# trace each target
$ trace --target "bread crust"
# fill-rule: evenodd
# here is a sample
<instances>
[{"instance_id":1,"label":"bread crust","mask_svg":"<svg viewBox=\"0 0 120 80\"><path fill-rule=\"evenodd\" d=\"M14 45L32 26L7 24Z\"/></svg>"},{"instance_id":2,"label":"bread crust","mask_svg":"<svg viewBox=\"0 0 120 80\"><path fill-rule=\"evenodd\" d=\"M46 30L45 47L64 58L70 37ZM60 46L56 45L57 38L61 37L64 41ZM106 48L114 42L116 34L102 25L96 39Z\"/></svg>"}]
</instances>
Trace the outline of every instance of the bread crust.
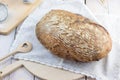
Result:
<instances>
[{"instance_id":1,"label":"bread crust","mask_svg":"<svg viewBox=\"0 0 120 80\"><path fill-rule=\"evenodd\" d=\"M104 28L100 25L80 15L75 14L67 11L61 10L52 10L43 17L37 25L36 30L36 34L39 41L48 49L54 54L58 56L63 58L68 59L84 62L95 61L97 61L102 58L106 56L110 51L112 47L112 42L109 34L105 28Z\"/></svg>"}]
</instances>

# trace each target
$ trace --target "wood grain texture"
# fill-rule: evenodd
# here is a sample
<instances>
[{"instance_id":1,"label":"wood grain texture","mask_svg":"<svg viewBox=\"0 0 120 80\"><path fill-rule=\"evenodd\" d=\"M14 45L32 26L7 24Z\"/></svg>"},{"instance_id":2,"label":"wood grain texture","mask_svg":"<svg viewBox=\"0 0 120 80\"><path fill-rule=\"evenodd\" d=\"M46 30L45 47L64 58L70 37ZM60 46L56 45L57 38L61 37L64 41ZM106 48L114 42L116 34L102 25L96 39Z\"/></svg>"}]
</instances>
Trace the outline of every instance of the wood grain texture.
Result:
<instances>
[{"instance_id":1,"label":"wood grain texture","mask_svg":"<svg viewBox=\"0 0 120 80\"><path fill-rule=\"evenodd\" d=\"M7 59L1 62L0 63L0 69L1 69L11 64L11 59ZM10 78L9 74L8 76L4 77L3 76L3 80L9 80Z\"/></svg>"},{"instance_id":2,"label":"wood grain texture","mask_svg":"<svg viewBox=\"0 0 120 80\"><path fill-rule=\"evenodd\" d=\"M6 36L2 35L0 35L0 57L1 57L7 54L8 52L9 54L9 50L14 40L14 36L15 32L14 30L13 32ZM4 68L5 67L10 64L11 64L11 59L7 59L1 62L0 63L0 69ZM9 80L9 78L10 80L9 75L6 77L2 79L5 80Z\"/></svg>"},{"instance_id":3,"label":"wood grain texture","mask_svg":"<svg viewBox=\"0 0 120 80\"><path fill-rule=\"evenodd\" d=\"M105 14L118 15L119 17L120 12L119 7L120 9L120 4L119 6L120 0L104 0L103 4L100 0L91 0L93 1L89 0L86 0L86 4L91 11L95 14Z\"/></svg>"},{"instance_id":4,"label":"wood grain texture","mask_svg":"<svg viewBox=\"0 0 120 80\"><path fill-rule=\"evenodd\" d=\"M12 73L11 72L10 79L13 80L34 80L34 75L33 75L30 73L24 68L19 68L19 69ZM12 63L16 62L18 60L12 60Z\"/></svg>"},{"instance_id":5,"label":"wood grain texture","mask_svg":"<svg viewBox=\"0 0 120 80\"><path fill-rule=\"evenodd\" d=\"M33 80L34 78L35 77L26 70L27 69L21 68L19 69L13 73L11 74L10 79L13 80Z\"/></svg>"},{"instance_id":6,"label":"wood grain texture","mask_svg":"<svg viewBox=\"0 0 120 80\"><path fill-rule=\"evenodd\" d=\"M16 71L12 73L11 74L9 79L12 80L35 80L35 76L30 73L24 68L21 68ZM17 32L19 31L19 30L22 24L21 22L20 26L19 24L15 31L16 33L14 35L16 39ZM16 62L18 60L12 59L12 63Z\"/></svg>"},{"instance_id":7,"label":"wood grain texture","mask_svg":"<svg viewBox=\"0 0 120 80\"><path fill-rule=\"evenodd\" d=\"M105 0L105 2L103 6L100 2L99 4L99 0L86 0L86 4L91 11L95 14L112 14L119 15L120 13L120 9L119 11L120 5L119 6L120 0ZM9 80L11 77L11 80L18 80L22 77L24 77L20 80L42 80L38 78L33 75L32 75L27 71L23 68L20 69L13 73L12 74L9 79L9 76L2 80ZM9 52L9 49L13 41L14 33L13 31L13 33L9 34L11 35L5 36L0 35L1 39L0 40L1 45L0 46L0 57L3 56ZM1 68L10 64L10 61L6 62L2 62L0 65L0 69ZM87 78L79 79L82 80L96 80L88 77ZM104 5L107 7L106 9L104 6Z\"/></svg>"},{"instance_id":8,"label":"wood grain texture","mask_svg":"<svg viewBox=\"0 0 120 80\"><path fill-rule=\"evenodd\" d=\"M107 14L109 13L109 10L107 0L104 1L106 2L103 3L99 0L91 0L93 1L89 0L86 0L86 4L89 8L94 14L104 14L102 13Z\"/></svg>"}]
</instances>

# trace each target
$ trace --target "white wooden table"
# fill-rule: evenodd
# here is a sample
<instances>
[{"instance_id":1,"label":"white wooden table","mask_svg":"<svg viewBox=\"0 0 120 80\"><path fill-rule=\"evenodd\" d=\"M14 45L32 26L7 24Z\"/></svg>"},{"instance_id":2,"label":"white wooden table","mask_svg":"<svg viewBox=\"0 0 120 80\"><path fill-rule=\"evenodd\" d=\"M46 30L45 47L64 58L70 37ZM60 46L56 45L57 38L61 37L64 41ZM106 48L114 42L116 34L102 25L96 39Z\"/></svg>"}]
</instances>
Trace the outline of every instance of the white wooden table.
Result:
<instances>
[{"instance_id":1,"label":"white wooden table","mask_svg":"<svg viewBox=\"0 0 120 80\"><path fill-rule=\"evenodd\" d=\"M104 1L104 3L100 2L102 1L103 1L103 0L99 1L101 0L83 0L83 3L85 3L91 11L95 14L101 14L112 15L116 15L120 16L119 13L120 15L120 9L119 11L120 6L119 3L120 5L120 0L104 0ZM13 32L6 36L0 35L0 44L1 42L0 47L0 57L3 56L9 52L10 47L14 40L17 32L17 29L13 31ZM23 68L19 69L10 75L4 78L4 80L41 80L39 79L33 75L28 72L28 71ZM0 63L0 69L10 64L16 60L9 59ZM86 76L83 78L79 80L96 80L89 77Z\"/></svg>"}]
</instances>

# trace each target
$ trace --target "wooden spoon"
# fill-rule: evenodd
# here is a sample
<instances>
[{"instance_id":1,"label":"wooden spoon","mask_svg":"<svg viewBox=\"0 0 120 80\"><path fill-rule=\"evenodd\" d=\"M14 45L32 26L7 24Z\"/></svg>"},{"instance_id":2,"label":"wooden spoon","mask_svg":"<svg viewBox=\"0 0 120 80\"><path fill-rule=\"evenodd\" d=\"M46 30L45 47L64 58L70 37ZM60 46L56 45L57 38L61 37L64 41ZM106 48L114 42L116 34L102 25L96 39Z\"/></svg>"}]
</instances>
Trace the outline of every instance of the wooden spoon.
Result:
<instances>
[{"instance_id":1,"label":"wooden spoon","mask_svg":"<svg viewBox=\"0 0 120 80\"><path fill-rule=\"evenodd\" d=\"M85 76L80 74L75 73L60 69L52 67L51 67L44 65L34 62L22 60L18 60L20 61L15 61L17 62L13 63L12 64L7 66L0 70L0 80L2 80L2 78L13 72L18 69L22 67L26 68L28 71L39 78L43 79L44 80L58 80L56 79L63 80L77 80ZM32 44L28 42L26 42L22 44L17 47L16 50L2 58L0 60L1 61L6 58L17 53L18 52L23 52L21 53L29 52L32 48Z\"/></svg>"},{"instance_id":2,"label":"wooden spoon","mask_svg":"<svg viewBox=\"0 0 120 80\"><path fill-rule=\"evenodd\" d=\"M21 44L16 48L16 50L12 52L1 58L0 57L0 61L1 61L9 57L10 56L15 55L17 53L26 53L32 50L32 44L28 42L25 42Z\"/></svg>"}]
</instances>

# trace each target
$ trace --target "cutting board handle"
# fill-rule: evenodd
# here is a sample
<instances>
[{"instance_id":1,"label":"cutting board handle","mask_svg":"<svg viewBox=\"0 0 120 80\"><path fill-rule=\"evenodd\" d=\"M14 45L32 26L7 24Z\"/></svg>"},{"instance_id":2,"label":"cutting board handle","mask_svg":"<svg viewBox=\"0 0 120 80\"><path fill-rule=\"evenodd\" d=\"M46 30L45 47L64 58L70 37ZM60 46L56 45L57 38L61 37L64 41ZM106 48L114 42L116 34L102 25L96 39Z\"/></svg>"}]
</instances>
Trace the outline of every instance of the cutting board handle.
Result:
<instances>
[{"instance_id":1,"label":"cutting board handle","mask_svg":"<svg viewBox=\"0 0 120 80\"><path fill-rule=\"evenodd\" d=\"M12 64L7 66L1 70L0 71L0 80L2 80L2 78L8 75L13 72L19 68L23 66L22 61L16 61L16 62Z\"/></svg>"},{"instance_id":2,"label":"cutting board handle","mask_svg":"<svg viewBox=\"0 0 120 80\"><path fill-rule=\"evenodd\" d=\"M26 4L22 2L24 1L20 0L15 1L13 0L3 0L5 1L1 0L0 2L8 5L8 16L6 20L7 21L2 22L0 25L1 26L4 28L0 28L0 35L7 35L11 32L16 28L17 28L20 23L25 20L26 17L40 5L44 0L36 0L31 4Z\"/></svg>"}]
</instances>

